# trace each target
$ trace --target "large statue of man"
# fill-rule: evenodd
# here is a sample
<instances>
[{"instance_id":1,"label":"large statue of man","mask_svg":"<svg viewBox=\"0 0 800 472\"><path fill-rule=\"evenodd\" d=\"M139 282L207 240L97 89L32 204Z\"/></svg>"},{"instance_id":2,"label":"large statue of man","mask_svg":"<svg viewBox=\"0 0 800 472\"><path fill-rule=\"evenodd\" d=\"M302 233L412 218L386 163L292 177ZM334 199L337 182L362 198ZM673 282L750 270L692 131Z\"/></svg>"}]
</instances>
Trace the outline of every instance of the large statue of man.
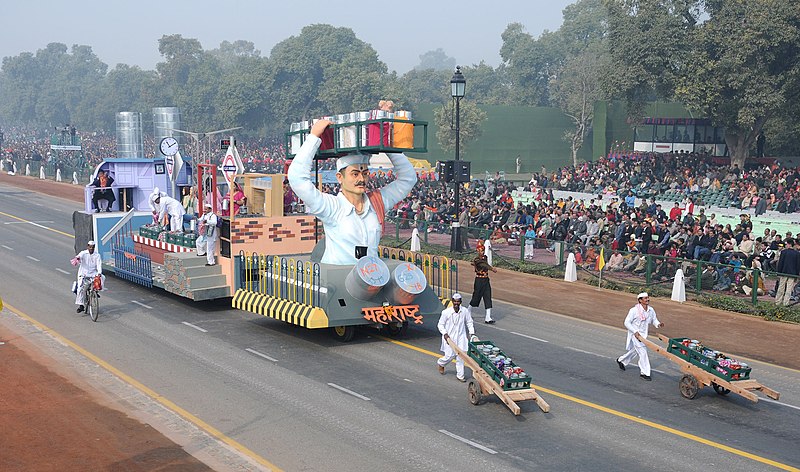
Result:
<instances>
[{"instance_id":1,"label":"large statue of man","mask_svg":"<svg viewBox=\"0 0 800 472\"><path fill-rule=\"evenodd\" d=\"M336 195L324 194L315 187L310 176L313 159L321 142L320 136L331 123L327 120L319 120L312 126L309 136L294 158L288 170L288 180L293 191L305 204L307 212L314 215L325 225L325 251L320 262L328 264L351 265L356 263L356 246L367 247L367 255L378 256L377 249L382 233L381 222L386 209L391 208L407 196L417 181L415 170L404 154L387 154L393 165L396 180L376 191L380 193L369 198L367 194L367 184L369 180L369 154L349 154L338 159L336 177L342 190Z\"/></svg>"}]
</instances>

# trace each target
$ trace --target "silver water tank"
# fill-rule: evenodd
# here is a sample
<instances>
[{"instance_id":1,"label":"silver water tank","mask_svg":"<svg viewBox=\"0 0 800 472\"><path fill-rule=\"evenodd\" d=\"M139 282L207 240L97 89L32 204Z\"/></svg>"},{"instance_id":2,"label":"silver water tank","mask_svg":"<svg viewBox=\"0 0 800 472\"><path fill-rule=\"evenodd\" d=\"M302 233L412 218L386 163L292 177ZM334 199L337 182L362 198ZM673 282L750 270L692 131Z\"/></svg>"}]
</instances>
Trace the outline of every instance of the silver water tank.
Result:
<instances>
[{"instance_id":1,"label":"silver water tank","mask_svg":"<svg viewBox=\"0 0 800 472\"><path fill-rule=\"evenodd\" d=\"M137 112L118 112L116 115L116 145L118 158L140 158L145 157L143 138L142 121L141 113Z\"/></svg>"},{"instance_id":2,"label":"silver water tank","mask_svg":"<svg viewBox=\"0 0 800 472\"><path fill-rule=\"evenodd\" d=\"M376 294L389 282L390 276L389 270L386 264L379 258L375 256L365 256L358 259L352 270L345 278L345 287L348 293L355 298L361 300L369 300Z\"/></svg>"},{"instance_id":3,"label":"silver water tank","mask_svg":"<svg viewBox=\"0 0 800 472\"><path fill-rule=\"evenodd\" d=\"M164 157L159 148L162 139L169 136L174 137L178 142L180 146L180 152L184 154L184 134L172 131L174 129L182 129L181 113L178 107L157 107L152 109L153 117L154 134L155 142L155 157Z\"/></svg>"}]
</instances>

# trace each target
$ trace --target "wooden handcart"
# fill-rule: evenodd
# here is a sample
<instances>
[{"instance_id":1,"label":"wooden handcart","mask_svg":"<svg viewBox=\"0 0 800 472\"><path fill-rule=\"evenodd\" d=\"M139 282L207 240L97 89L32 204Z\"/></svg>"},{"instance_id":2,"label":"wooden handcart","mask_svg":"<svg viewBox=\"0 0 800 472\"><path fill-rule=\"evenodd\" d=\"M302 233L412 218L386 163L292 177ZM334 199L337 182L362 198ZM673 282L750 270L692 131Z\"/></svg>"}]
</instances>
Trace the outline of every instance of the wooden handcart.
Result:
<instances>
[{"instance_id":1,"label":"wooden handcart","mask_svg":"<svg viewBox=\"0 0 800 472\"><path fill-rule=\"evenodd\" d=\"M731 392L738 394L753 402L758 402L758 397L753 391L760 391L768 397L777 400L781 397L779 393L763 385L757 381L749 378L749 369L746 378L739 380L728 380L708 367L700 364L689 356L685 358L670 351L636 333L636 338L641 341L650 349L679 365L680 369L683 374L679 382L680 395L688 399L693 399L701 388L711 386L719 395L726 395ZM669 346L671 339L659 333L658 338Z\"/></svg>"},{"instance_id":2,"label":"wooden handcart","mask_svg":"<svg viewBox=\"0 0 800 472\"><path fill-rule=\"evenodd\" d=\"M500 385L479 363L458 347L451 339L446 339L450 346L473 372L473 378L468 381L467 388L469 401L474 405L479 405L489 394L494 394L511 410L514 415L520 415L521 410L517 402L531 400L535 401L539 408L545 413L549 412L550 408L549 404L531 387L509 390Z\"/></svg>"}]
</instances>

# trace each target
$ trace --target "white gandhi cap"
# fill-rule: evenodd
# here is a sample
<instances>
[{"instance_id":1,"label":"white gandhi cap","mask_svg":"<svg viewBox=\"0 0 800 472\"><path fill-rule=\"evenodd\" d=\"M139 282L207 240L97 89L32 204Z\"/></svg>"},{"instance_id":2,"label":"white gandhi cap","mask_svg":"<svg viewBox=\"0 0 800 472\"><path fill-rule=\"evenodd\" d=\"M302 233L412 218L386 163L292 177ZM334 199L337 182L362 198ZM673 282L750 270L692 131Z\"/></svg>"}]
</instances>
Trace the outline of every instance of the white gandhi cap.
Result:
<instances>
[{"instance_id":1,"label":"white gandhi cap","mask_svg":"<svg viewBox=\"0 0 800 472\"><path fill-rule=\"evenodd\" d=\"M451 298L453 299L451 300L462 300L462 297L460 293L454 293Z\"/></svg>"},{"instance_id":2,"label":"white gandhi cap","mask_svg":"<svg viewBox=\"0 0 800 472\"><path fill-rule=\"evenodd\" d=\"M648 298L649 296L647 292L642 292L638 294L637 299Z\"/></svg>"},{"instance_id":3,"label":"white gandhi cap","mask_svg":"<svg viewBox=\"0 0 800 472\"><path fill-rule=\"evenodd\" d=\"M370 158L370 154L354 153L343 156L336 161L336 167L337 173L349 166L354 165L360 164L365 165L369 165Z\"/></svg>"}]
</instances>

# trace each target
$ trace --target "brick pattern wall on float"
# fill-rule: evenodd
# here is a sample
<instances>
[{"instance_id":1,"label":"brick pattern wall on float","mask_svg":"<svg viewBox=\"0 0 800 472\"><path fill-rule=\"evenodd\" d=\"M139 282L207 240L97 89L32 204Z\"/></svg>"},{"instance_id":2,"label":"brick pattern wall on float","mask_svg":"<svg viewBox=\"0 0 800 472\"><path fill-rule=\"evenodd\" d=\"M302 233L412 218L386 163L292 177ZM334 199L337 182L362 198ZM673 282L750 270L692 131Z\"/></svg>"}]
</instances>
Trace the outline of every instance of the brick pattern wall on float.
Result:
<instances>
[{"instance_id":1,"label":"brick pattern wall on float","mask_svg":"<svg viewBox=\"0 0 800 472\"><path fill-rule=\"evenodd\" d=\"M307 218L298 218L294 223L301 228L299 236L293 228L288 228L282 223L271 223L258 220L233 220L231 228L231 242L237 244L245 243L251 241L259 240L265 237L272 242L280 242L286 239L298 238L305 241L310 240L314 240L314 221Z\"/></svg>"}]
</instances>

